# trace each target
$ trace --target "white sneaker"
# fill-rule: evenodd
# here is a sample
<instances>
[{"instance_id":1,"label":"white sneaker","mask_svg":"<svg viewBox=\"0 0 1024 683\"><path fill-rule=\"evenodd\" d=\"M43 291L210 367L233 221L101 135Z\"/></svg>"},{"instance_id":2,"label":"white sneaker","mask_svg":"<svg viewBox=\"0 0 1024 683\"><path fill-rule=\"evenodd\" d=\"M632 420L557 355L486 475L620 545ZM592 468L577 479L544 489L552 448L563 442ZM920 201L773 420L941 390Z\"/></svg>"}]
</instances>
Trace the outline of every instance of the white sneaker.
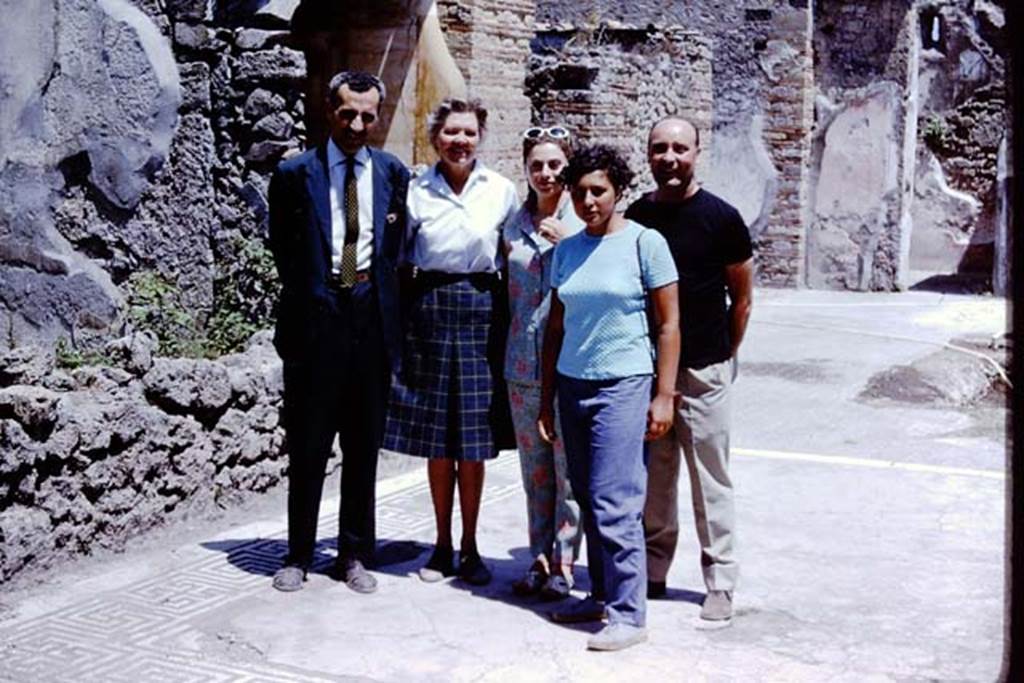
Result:
<instances>
[{"instance_id":1,"label":"white sneaker","mask_svg":"<svg viewBox=\"0 0 1024 683\"><path fill-rule=\"evenodd\" d=\"M621 622L615 622L607 625L599 632L588 639L587 646L588 650L607 651L615 651L627 648L647 640L647 633L645 628Z\"/></svg>"}]
</instances>

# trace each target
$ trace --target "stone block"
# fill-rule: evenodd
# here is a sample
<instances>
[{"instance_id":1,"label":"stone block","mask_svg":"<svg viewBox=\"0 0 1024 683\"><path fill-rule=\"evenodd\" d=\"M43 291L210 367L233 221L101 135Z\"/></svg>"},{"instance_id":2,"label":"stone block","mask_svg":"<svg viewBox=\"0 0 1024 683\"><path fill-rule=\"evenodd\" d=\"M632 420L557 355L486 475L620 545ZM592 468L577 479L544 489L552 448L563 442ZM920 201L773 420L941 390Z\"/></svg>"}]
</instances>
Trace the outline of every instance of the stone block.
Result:
<instances>
[{"instance_id":1,"label":"stone block","mask_svg":"<svg viewBox=\"0 0 1024 683\"><path fill-rule=\"evenodd\" d=\"M174 26L174 42L180 48L200 52L204 51L213 52L223 49L225 45L217 38L215 31L202 25L178 22Z\"/></svg>"},{"instance_id":2,"label":"stone block","mask_svg":"<svg viewBox=\"0 0 1024 683\"><path fill-rule=\"evenodd\" d=\"M255 123L253 127L253 132L259 136L279 140L288 140L292 134L294 122L288 114L284 112L277 112L264 117Z\"/></svg>"},{"instance_id":3,"label":"stone block","mask_svg":"<svg viewBox=\"0 0 1024 683\"><path fill-rule=\"evenodd\" d=\"M216 361L158 358L151 369L143 378L147 398L160 408L172 414L189 414L203 420L217 416L226 407L232 396L231 385L226 368Z\"/></svg>"},{"instance_id":4,"label":"stone block","mask_svg":"<svg viewBox=\"0 0 1024 683\"><path fill-rule=\"evenodd\" d=\"M13 419L0 418L0 475L9 475L15 473L24 466L31 466L36 460L41 450L40 445L32 439L19 422Z\"/></svg>"},{"instance_id":5,"label":"stone block","mask_svg":"<svg viewBox=\"0 0 1024 683\"><path fill-rule=\"evenodd\" d=\"M212 7L215 0L166 0L166 7L168 14L175 18L180 20L203 21L209 20L212 16Z\"/></svg>"},{"instance_id":6,"label":"stone block","mask_svg":"<svg viewBox=\"0 0 1024 683\"><path fill-rule=\"evenodd\" d=\"M33 386L16 385L0 389L0 419L14 419L30 435L39 440L45 440L49 435L57 419L57 407L61 399L60 395L45 388Z\"/></svg>"},{"instance_id":7,"label":"stone block","mask_svg":"<svg viewBox=\"0 0 1024 683\"><path fill-rule=\"evenodd\" d=\"M147 331L136 333L110 341L104 346L105 355L120 367L136 376L141 376L147 373L153 364L153 358L159 343L155 335Z\"/></svg>"},{"instance_id":8,"label":"stone block","mask_svg":"<svg viewBox=\"0 0 1024 683\"><path fill-rule=\"evenodd\" d=\"M236 47L243 50L261 50L274 47L286 43L290 36L290 32L283 30L264 30L248 28L244 28L237 31L234 38L234 42Z\"/></svg>"},{"instance_id":9,"label":"stone block","mask_svg":"<svg viewBox=\"0 0 1024 683\"><path fill-rule=\"evenodd\" d=\"M55 355L51 347L31 344L25 344L0 353L0 386L9 386L13 384L36 384L52 372L55 366Z\"/></svg>"},{"instance_id":10,"label":"stone block","mask_svg":"<svg viewBox=\"0 0 1024 683\"><path fill-rule=\"evenodd\" d=\"M283 47L279 47L272 50L266 50L243 53L235 60L234 71L234 81L243 86L258 86L266 84L275 84L296 85L306 77L306 62L302 52Z\"/></svg>"},{"instance_id":11,"label":"stone block","mask_svg":"<svg viewBox=\"0 0 1024 683\"><path fill-rule=\"evenodd\" d=\"M246 161L257 163L266 163L275 162L283 157L289 150L293 150L299 148L297 144L293 142L286 142L269 140L254 143L244 155Z\"/></svg>"},{"instance_id":12,"label":"stone block","mask_svg":"<svg viewBox=\"0 0 1024 683\"><path fill-rule=\"evenodd\" d=\"M250 93L245 101L243 112L248 119L253 120L258 120L273 113L281 111L286 107L286 100L281 95L262 88L257 88Z\"/></svg>"},{"instance_id":13,"label":"stone block","mask_svg":"<svg viewBox=\"0 0 1024 683\"><path fill-rule=\"evenodd\" d=\"M301 3L301 0L268 0L261 8L256 11L254 17L261 26L273 28L286 29L290 27L293 15Z\"/></svg>"},{"instance_id":14,"label":"stone block","mask_svg":"<svg viewBox=\"0 0 1024 683\"><path fill-rule=\"evenodd\" d=\"M5 580L36 558L42 556L52 547L51 534L52 525L49 514L43 510L16 505L0 513L0 578Z\"/></svg>"},{"instance_id":15,"label":"stone block","mask_svg":"<svg viewBox=\"0 0 1024 683\"><path fill-rule=\"evenodd\" d=\"M181 112L194 111L209 112L211 107L211 71L209 65L203 62L193 62L181 65L182 95Z\"/></svg>"}]
</instances>

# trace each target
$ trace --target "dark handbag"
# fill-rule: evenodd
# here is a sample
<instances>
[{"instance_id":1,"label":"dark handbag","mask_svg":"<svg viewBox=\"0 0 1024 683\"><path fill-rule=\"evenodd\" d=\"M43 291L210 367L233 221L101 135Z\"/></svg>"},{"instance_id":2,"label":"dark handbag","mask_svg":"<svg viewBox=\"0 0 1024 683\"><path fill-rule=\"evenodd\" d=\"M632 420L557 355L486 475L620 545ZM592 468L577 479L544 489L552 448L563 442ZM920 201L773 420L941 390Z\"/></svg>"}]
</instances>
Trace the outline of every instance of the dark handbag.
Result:
<instances>
[{"instance_id":1,"label":"dark handbag","mask_svg":"<svg viewBox=\"0 0 1024 683\"><path fill-rule=\"evenodd\" d=\"M501 278L492 291L492 321L490 335L488 342L488 358L493 380L493 389L490 413L491 431L497 450L513 450L517 448L507 386L504 376L504 363L510 320L510 311L506 278Z\"/></svg>"}]
</instances>

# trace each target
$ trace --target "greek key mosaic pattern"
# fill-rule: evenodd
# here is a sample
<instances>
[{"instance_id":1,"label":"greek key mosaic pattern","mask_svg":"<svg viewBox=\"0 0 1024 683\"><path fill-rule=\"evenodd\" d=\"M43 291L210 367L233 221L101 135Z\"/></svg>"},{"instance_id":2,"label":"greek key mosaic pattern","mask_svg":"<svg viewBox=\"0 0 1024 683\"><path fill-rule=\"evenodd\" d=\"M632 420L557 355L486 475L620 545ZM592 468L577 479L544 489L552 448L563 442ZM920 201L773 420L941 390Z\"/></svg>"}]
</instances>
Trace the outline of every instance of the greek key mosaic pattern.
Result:
<instances>
[{"instance_id":1,"label":"greek key mosaic pattern","mask_svg":"<svg viewBox=\"0 0 1024 683\"><path fill-rule=\"evenodd\" d=\"M212 542L209 555L104 594L99 594L53 612L0 627L0 680L21 683L82 682L93 681L114 682L309 682L337 680L269 662L229 662L200 650L183 649L193 620L216 611L241 598L270 590L269 577L279 568L286 549L286 531L282 520L282 530L269 536L224 547ZM377 538L393 540L416 538L434 527L426 481L378 497ZM493 474L484 496L484 508L521 492L516 455L506 455L493 462L489 468ZM319 542L313 571L325 571L334 559L333 541ZM320 516L317 538L332 539L337 532L337 513ZM387 554L387 544L378 548L379 556Z\"/></svg>"}]
</instances>

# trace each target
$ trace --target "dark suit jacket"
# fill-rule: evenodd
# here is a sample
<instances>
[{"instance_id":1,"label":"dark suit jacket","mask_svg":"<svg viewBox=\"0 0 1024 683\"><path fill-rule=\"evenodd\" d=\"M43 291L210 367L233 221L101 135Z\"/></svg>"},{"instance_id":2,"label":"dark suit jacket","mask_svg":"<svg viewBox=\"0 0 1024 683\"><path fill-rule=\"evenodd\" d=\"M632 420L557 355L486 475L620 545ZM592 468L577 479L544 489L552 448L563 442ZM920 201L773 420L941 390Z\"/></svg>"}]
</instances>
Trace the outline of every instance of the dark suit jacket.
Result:
<instances>
[{"instance_id":1,"label":"dark suit jacket","mask_svg":"<svg viewBox=\"0 0 1024 683\"><path fill-rule=\"evenodd\" d=\"M313 321L329 309L334 301L327 284L331 269L331 241L332 235L326 143L280 163L272 177L269 188L269 243L282 285L274 342L280 356L286 362L300 362L306 355L313 337ZM398 263L403 251L406 223L406 201L409 173L405 166L391 154L371 148L373 180L373 255L370 275L376 289L389 364L395 372L401 359L402 330L400 320Z\"/></svg>"}]
</instances>

